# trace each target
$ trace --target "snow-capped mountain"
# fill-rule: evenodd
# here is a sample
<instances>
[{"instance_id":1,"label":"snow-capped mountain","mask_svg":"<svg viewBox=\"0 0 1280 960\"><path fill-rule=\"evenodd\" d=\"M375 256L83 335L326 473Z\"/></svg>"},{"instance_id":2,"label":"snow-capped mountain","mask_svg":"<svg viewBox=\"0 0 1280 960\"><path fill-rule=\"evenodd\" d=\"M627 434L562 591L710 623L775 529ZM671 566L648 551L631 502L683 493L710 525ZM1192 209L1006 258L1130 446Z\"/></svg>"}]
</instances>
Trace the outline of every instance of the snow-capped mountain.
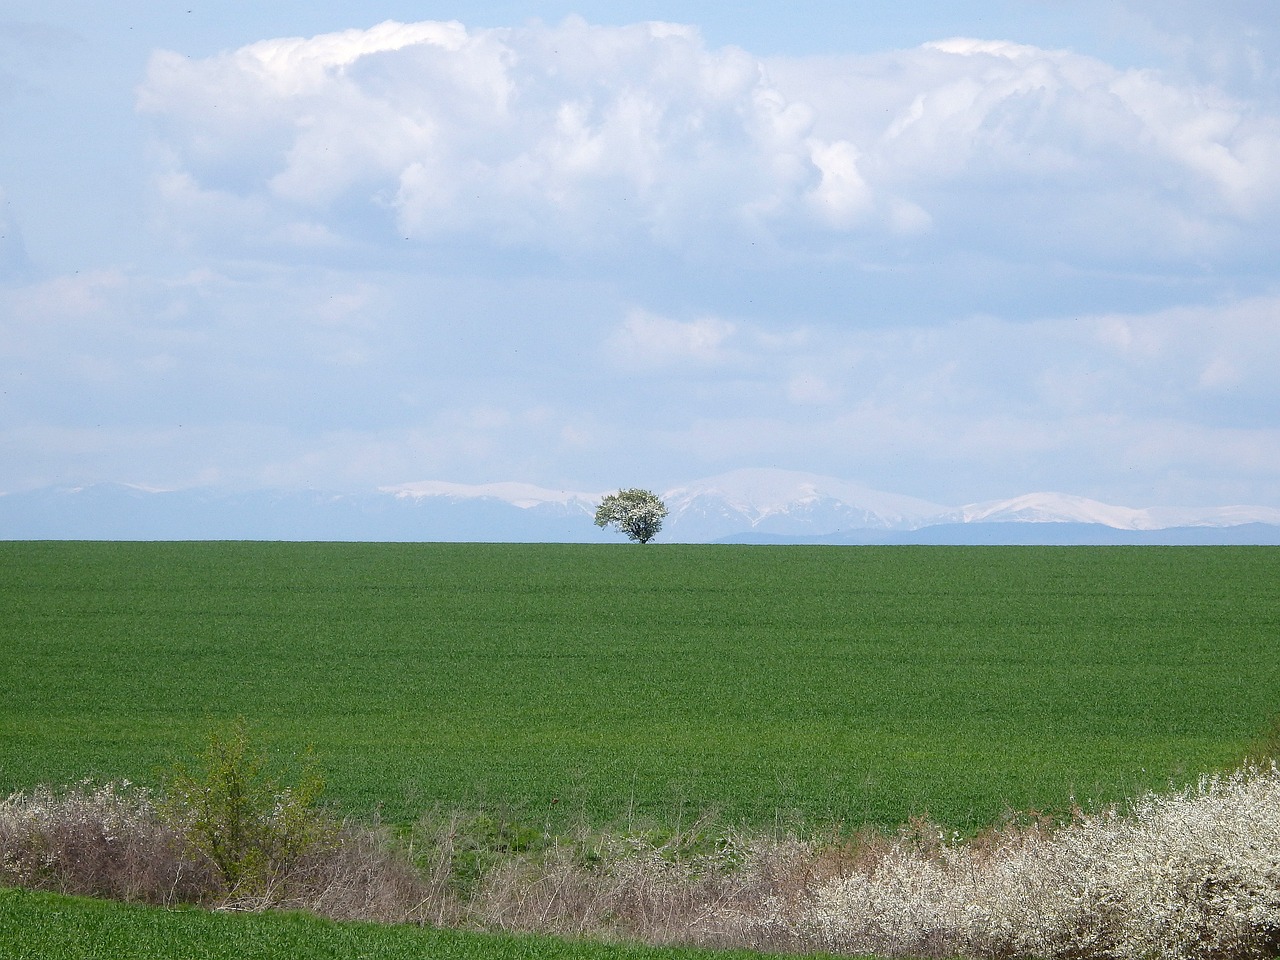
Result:
<instances>
[{"instance_id":1,"label":"snow-capped mountain","mask_svg":"<svg viewBox=\"0 0 1280 960\"><path fill-rule=\"evenodd\" d=\"M662 496L671 514L666 526L674 538L694 540L714 540L749 532L778 535L826 535L852 530L908 530L923 527L948 511L945 507L915 498L881 492L836 478L777 469L743 469L703 479L665 491Z\"/></svg>"},{"instance_id":2,"label":"snow-capped mountain","mask_svg":"<svg viewBox=\"0 0 1280 960\"><path fill-rule=\"evenodd\" d=\"M1056 493L1033 493L1011 499L973 504L960 508L959 517L965 523L994 522L1071 523L1097 524L1119 530L1147 531L1183 527L1227 527L1253 523L1280 524L1280 509L1238 506L1200 509L1154 508L1138 509L1112 505L1081 497Z\"/></svg>"},{"instance_id":3,"label":"snow-capped mountain","mask_svg":"<svg viewBox=\"0 0 1280 960\"><path fill-rule=\"evenodd\" d=\"M523 483L460 484L438 480L396 484L365 493L185 490L163 491L122 484L101 484L0 495L0 539L244 539L289 540L613 542L619 537L593 526L594 510L605 493L550 489ZM1198 509L1118 506L1067 494L1043 493L954 507L876 490L836 478L776 469L744 469L698 480L660 491L669 511L659 542L988 543L1280 543L1280 508L1233 506Z\"/></svg>"},{"instance_id":4,"label":"snow-capped mountain","mask_svg":"<svg viewBox=\"0 0 1280 960\"><path fill-rule=\"evenodd\" d=\"M593 515L596 506L605 494L585 493L550 489L520 482L491 483L471 485L439 481L421 481L378 488L381 492L390 494L398 498L418 500L431 497L442 497L457 501L490 499L505 502L523 510L552 504L575 509Z\"/></svg>"}]
</instances>

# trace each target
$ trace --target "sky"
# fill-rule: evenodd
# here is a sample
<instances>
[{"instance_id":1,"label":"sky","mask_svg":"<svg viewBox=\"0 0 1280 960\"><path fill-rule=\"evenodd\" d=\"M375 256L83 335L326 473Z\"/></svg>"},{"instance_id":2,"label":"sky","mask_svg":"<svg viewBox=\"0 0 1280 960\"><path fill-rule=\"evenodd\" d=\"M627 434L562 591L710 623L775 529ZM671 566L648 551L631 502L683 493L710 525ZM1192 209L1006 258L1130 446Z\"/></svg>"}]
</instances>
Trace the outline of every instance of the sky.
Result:
<instances>
[{"instance_id":1,"label":"sky","mask_svg":"<svg viewBox=\"0 0 1280 960\"><path fill-rule=\"evenodd\" d=\"M1280 22L1272 0L1041 0L927 3L471 2L332 0L0 0L0 493L113 481L155 488L363 490L418 481L523 482L570 490L668 486L746 466L803 470L946 504L972 503L1046 489L1132 506L1280 505Z\"/></svg>"}]
</instances>

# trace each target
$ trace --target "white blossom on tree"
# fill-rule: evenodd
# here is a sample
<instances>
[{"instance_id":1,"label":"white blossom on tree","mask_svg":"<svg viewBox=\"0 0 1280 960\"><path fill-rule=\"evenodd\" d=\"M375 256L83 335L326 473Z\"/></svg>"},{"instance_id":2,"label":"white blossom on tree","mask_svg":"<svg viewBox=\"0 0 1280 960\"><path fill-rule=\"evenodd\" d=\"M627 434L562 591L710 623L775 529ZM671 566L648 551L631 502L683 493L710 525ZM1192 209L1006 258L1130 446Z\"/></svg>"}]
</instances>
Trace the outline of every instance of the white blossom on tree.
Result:
<instances>
[{"instance_id":1,"label":"white blossom on tree","mask_svg":"<svg viewBox=\"0 0 1280 960\"><path fill-rule=\"evenodd\" d=\"M650 491L638 488L629 488L606 496L597 509L594 523L602 528L612 526L635 542L646 543L660 531L663 519L667 516L667 509L659 497Z\"/></svg>"}]
</instances>

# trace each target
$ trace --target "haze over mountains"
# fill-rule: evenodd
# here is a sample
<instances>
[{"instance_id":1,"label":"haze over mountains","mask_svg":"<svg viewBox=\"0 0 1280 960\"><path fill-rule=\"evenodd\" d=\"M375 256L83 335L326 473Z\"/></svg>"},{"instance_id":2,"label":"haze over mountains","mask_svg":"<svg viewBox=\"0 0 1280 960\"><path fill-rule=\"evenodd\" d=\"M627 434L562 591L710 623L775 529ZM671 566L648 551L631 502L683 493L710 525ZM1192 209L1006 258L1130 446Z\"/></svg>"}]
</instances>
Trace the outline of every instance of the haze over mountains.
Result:
<instances>
[{"instance_id":1,"label":"haze over mountains","mask_svg":"<svg viewBox=\"0 0 1280 960\"><path fill-rule=\"evenodd\" d=\"M119 484L44 489L0 496L0 539L227 539L292 540L616 542L622 538L592 525L595 506L606 492L559 491L516 482L473 485L428 481L389 486L365 493L188 490L164 491ZM670 513L658 542L812 543L1280 543L1280 509L1257 506L1227 506L1203 509L1117 506L1061 493L1033 493L1005 500L950 506L880 491L835 478L776 469L742 469L660 491Z\"/></svg>"}]
</instances>

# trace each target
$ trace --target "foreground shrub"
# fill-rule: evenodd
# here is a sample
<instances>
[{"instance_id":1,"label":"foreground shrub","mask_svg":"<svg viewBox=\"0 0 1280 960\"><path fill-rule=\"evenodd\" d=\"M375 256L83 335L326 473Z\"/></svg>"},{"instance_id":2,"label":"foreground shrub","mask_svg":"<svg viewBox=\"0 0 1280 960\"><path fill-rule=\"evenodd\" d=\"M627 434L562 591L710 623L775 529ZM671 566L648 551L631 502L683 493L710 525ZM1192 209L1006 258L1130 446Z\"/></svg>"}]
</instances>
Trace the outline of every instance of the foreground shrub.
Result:
<instances>
[{"instance_id":1,"label":"foreground shrub","mask_svg":"<svg viewBox=\"0 0 1280 960\"><path fill-rule=\"evenodd\" d=\"M212 733L201 763L195 770L180 768L172 780L162 808L166 821L178 830L194 855L209 862L227 892L246 897L267 897L314 848L334 845L337 835L336 825L316 805L325 783L312 769L306 770L296 786L284 786L265 774L265 759L251 748L244 721L239 720L225 733Z\"/></svg>"},{"instance_id":2,"label":"foreground shrub","mask_svg":"<svg viewBox=\"0 0 1280 960\"><path fill-rule=\"evenodd\" d=\"M265 773L265 759L251 748L243 721L238 721L225 732L212 735L201 761L193 769L179 768L162 798L129 783L96 786L86 781L60 793L47 788L13 794L0 805L0 884L156 904L195 903L227 909L294 908L333 918L404 922L425 919L437 922L458 916L450 890L414 868L384 829L336 822L317 802L324 782L309 768L295 785L285 786Z\"/></svg>"},{"instance_id":3,"label":"foreground shrub","mask_svg":"<svg viewBox=\"0 0 1280 960\"><path fill-rule=\"evenodd\" d=\"M1067 960L1236 960L1280 956L1280 770L1252 766L1227 776L1207 777L1186 790L1140 798L1124 810L1078 815L1069 823L1017 822L963 843L924 822L912 822L896 838L873 834L813 841L725 832L711 848L678 835L661 842L628 835L557 849L537 860L508 860L489 873L470 907L475 920L490 928L640 939L651 942L898 957L1040 957Z\"/></svg>"},{"instance_id":4,"label":"foreground shrub","mask_svg":"<svg viewBox=\"0 0 1280 960\"><path fill-rule=\"evenodd\" d=\"M229 887L216 865L183 830L191 822L171 819L172 802L156 803L148 790L128 784L93 785L85 782L59 792L44 788L14 794L0 803L0 885L160 905L199 904L223 909L258 910L271 907L306 910L332 919L395 922L450 922L458 919L456 900L445 883L430 883L430 875L414 868L388 832L375 827L326 824L324 843L311 843L290 859L288 870L262 875L262 882Z\"/></svg>"},{"instance_id":5,"label":"foreground shrub","mask_svg":"<svg viewBox=\"0 0 1280 960\"><path fill-rule=\"evenodd\" d=\"M1038 957L1186 960L1229 960L1280 955L1280 773L1275 766L1248 768L1226 777L1205 777L1196 787L1166 795L1149 795L1134 803L1126 816L1114 811L1079 818L1056 831L1038 825L1008 829L969 844L939 843L932 850L914 841L895 844L874 865L815 885L802 897L772 901L769 910L739 918L758 942L846 953L872 952L884 955Z\"/></svg>"},{"instance_id":6,"label":"foreground shrub","mask_svg":"<svg viewBox=\"0 0 1280 960\"><path fill-rule=\"evenodd\" d=\"M13 794L0 804L0 884L161 905L201 900L214 883L214 876L206 865L183 856L184 840L160 815L149 791L127 783L96 786L86 781L58 793L46 787Z\"/></svg>"},{"instance_id":7,"label":"foreground shrub","mask_svg":"<svg viewBox=\"0 0 1280 960\"><path fill-rule=\"evenodd\" d=\"M1014 822L965 843L919 821L895 836L875 834L804 841L792 836L757 836L700 823L672 834L598 833L526 845L505 821L464 815L424 819L410 837L395 841L378 827L313 822L314 808L282 858L269 831L285 829L279 790L270 809L249 804L258 818L233 836L266 836L267 849L241 859L264 881L228 886L228 875L204 847L210 830L170 801L158 805L145 790L125 785L25 792L0 803L0 883L158 903L186 901L243 909L294 907L334 918L411 922L695 945L926 957L1051 958L1058 960L1238 960L1280 956L1280 772L1274 764L1203 779L1194 788L1141 798L1124 810L1076 816L1070 823ZM226 794L213 805L224 812L236 808Z\"/></svg>"},{"instance_id":8,"label":"foreground shrub","mask_svg":"<svg viewBox=\"0 0 1280 960\"><path fill-rule=\"evenodd\" d=\"M657 944L675 943L703 939L699 923L722 906L736 901L734 894L747 875L740 870L742 849L736 836L710 836L704 820L664 837L635 833L591 835L585 832L573 841L555 846L536 858L509 858L487 873L472 903L472 913L483 927L510 931L621 937Z\"/></svg>"}]
</instances>

